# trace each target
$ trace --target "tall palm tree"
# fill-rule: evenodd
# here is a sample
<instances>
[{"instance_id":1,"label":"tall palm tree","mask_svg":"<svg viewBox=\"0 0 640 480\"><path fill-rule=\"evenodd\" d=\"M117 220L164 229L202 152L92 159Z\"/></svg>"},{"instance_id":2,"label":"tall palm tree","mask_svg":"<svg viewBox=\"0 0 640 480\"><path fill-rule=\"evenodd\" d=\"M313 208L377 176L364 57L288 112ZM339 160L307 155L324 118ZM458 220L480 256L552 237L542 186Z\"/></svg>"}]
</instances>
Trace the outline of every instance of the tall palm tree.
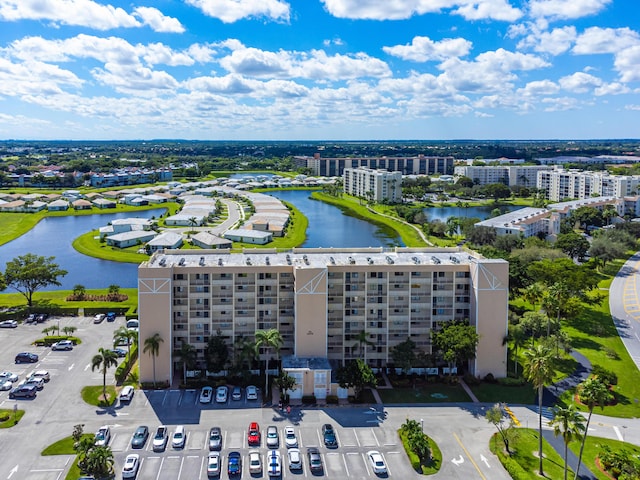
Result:
<instances>
[{"instance_id":1,"label":"tall palm tree","mask_svg":"<svg viewBox=\"0 0 640 480\"><path fill-rule=\"evenodd\" d=\"M130 351L132 343L137 343L138 339L138 332L134 330L127 329L124 325L115 330L113 336L114 348L122 341L126 341L129 356L130 358Z\"/></svg>"},{"instance_id":2,"label":"tall palm tree","mask_svg":"<svg viewBox=\"0 0 640 480\"><path fill-rule=\"evenodd\" d=\"M156 386L156 358L159 353L160 343L163 343L164 341L159 333L155 333L155 334L147 338L144 342L143 353L148 353L152 357L153 365L153 379L154 389Z\"/></svg>"},{"instance_id":3,"label":"tall palm tree","mask_svg":"<svg viewBox=\"0 0 640 480\"><path fill-rule=\"evenodd\" d=\"M523 294L523 298L528 302L532 304L534 311L537 310L536 306L540 300L544 297L546 288L541 282L536 282L529 285L524 289Z\"/></svg>"},{"instance_id":4,"label":"tall palm tree","mask_svg":"<svg viewBox=\"0 0 640 480\"><path fill-rule=\"evenodd\" d=\"M99 353L95 355L92 359L91 364L92 371L93 371L99 368L103 376L103 398L105 403L107 403L106 384L106 375L109 368L113 366L117 366L117 354L111 350L102 348L99 348Z\"/></svg>"},{"instance_id":5,"label":"tall palm tree","mask_svg":"<svg viewBox=\"0 0 640 480\"><path fill-rule=\"evenodd\" d=\"M526 332L522 325L516 324L509 327L508 341L509 339L512 343L513 353L514 369L516 377L518 376L518 351L520 347L524 346L527 339Z\"/></svg>"},{"instance_id":6,"label":"tall palm tree","mask_svg":"<svg viewBox=\"0 0 640 480\"><path fill-rule=\"evenodd\" d=\"M586 404L589 410L584 436L583 436L578 459L578 465L575 474L574 480L578 480L579 471L585 443L592 414L596 405L598 405L602 408L611 400L612 396L606 384L601 379L596 376L593 376L582 382L578 388L580 401Z\"/></svg>"},{"instance_id":7,"label":"tall palm tree","mask_svg":"<svg viewBox=\"0 0 640 480\"><path fill-rule=\"evenodd\" d=\"M544 477L543 466L542 437L542 404L543 390L546 385L550 384L553 379L554 373L553 356L551 351L543 345L537 345L537 346L524 352L525 361L524 366L524 373L527 380L531 382L538 393L539 423L539 474Z\"/></svg>"},{"instance_id":8,"label":"tall palm tree","mask_svg":"<svg viewBox=\"0 0 640 480\"><path fill-rule=\"evenodd\" d=\"M363 354L363 359L366 364L366 346L375 346L375 343L368 340L368 333L364 330L359 332L356 338L357 343L353 347L358 346L358 350Z\"/></svg>"},{"instance_id":9,"label":"tall palm tree","mask_svg":"<svg viewBox=\"0 0 640 480\"><path fill-rule=\"evenodd\" d=\"M281 333L276 329L270 329L268 330L258 330L255 334L255 345L256 355L259 355L260 349L261 348L267 349L274 348L278 354L284 342ZM268 382L269 377L268 373L269 359L268 351L266 355L265 374L265 390L264 394L268 396Z\"/></svg>"},{"instance_id":10,"label":"tall palm tree","mask_svg":"<svg viewBox=\"0 0 640 480\"><path fill-rule=\"evenodd\" d=\"M180 359L183 367L183 383L186 384L186 372L188 368L191 369L195 366L195 364L197 357L197 350L193 345L183 342L179 351L175 352Z\"/></svg>"},{"instance_id":11,"label":"tall palm tree","mask_svg":"<svg viewBox=\"0 0 640 480\"><path fill-rule=\"evenodd\" d=\"M565 408L561 407L555 407L553 417L549 424L554 427L554 436L562 435L564 443L564 480L567 480L568 466L567 460L568 450L568 444L575 439L580 441L585 431L584 418L577 410L574 403Z\"/></svg>"}]
</instances>

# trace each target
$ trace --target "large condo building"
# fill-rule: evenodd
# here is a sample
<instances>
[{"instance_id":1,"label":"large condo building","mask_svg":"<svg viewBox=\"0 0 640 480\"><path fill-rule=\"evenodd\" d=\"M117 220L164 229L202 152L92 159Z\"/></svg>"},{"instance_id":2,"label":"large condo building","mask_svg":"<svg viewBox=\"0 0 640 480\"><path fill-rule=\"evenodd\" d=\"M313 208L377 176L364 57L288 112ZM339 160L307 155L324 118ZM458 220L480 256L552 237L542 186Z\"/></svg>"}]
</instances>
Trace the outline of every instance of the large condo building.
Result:
<instances>
[{"instance_id":1,"label":"large condo building","mask_svg":"<svg viewBox=\"0 0 640 480\"><path fill-rule=\"evenodd\" d=\"M345 193L355 196L369 198L376 202L381 202L398 203L402 201L402 176L401 172L389 172L385 170L374 170L364 167L354 168L345 168L343 178L343 188Z\"/></svg>"},{"instance_id":2,"label":"large condo building","mask_svg":"<svg viewBox=\"0 0 640 480\"><path fill-rule=\"evenodd\" d=\"M431 157L420 155L413 157L386 157L322 158L316 153L313 157L303 156L293 157L296 165L309 168L314 176L342 176L345 168L351 168L366 167L372 169L383 169L389 171L398 171L405 175L426 175L441 174L452 175L454 171L454 157Z\"/></svg>"},{"instance_id":3,"label":"large condo building","mask_svg":"<svg viewBox=\"0 0 640 480\"><path fill-rule=\"evenodd\" d=\"M424 353L432 353L431 332L454 320L466 321L475 326L480 338L476 358L469 363L469 370L480 377L490 373L497 377L506 376L506 348L502 341L507 333L508 262L498 259L487 259L473 252L457 249L364 248L360 249L295 249L287 253L258 249L235 253L223 250L171 250L156 253L139 267L139 309L141 342L157 333L163 339L155 364L149 355L140 355L140 378L144 383L153 380L154 372L158 381L172 380L180 359L174 354L186 342L196 347L200 369L204 367L204 349L209 336L221 332L231 349L241 339L254 340L256 331L276 328L285 340L279 356L288 358L287 363L313 370L315 365L323 365L324 375L304 375L310 383L295 391L300 395L312 390L318 395L331 392L327 379L332 369L351 359L362 358L373 367L385 367L392 363L391 350L410 337ZM359 351L357 337L364 331L370 344Z\"/></svg>"},{"instance_id":4,"label":"large condo building","mask_svg":"<svg viewBox=\"0 0 640 480\"><path fill-rule=\"evenodd\" d=\"M538 172L537 188L544 190L548 199L557 202L572 199L584 199L594 196L607 196L620 198L637 194L640 186L640 175L611 175L606 172L595 172L572 170L549 170Z\"/></svg>"},{"instance_id":5,"label":"large condo building","mask_svg":"<svg viewBox=\"0 0 640 480\"><path fill-rule=\"evenodd\" d=\"M475 184L482 185L497 183L502 183L509 186L536 187L538 171L548 171L554 167L540 165L487 165L485 166L455 166L454 171L455 175L465 176L471 179Z\"/></svg>"}]
</instances>

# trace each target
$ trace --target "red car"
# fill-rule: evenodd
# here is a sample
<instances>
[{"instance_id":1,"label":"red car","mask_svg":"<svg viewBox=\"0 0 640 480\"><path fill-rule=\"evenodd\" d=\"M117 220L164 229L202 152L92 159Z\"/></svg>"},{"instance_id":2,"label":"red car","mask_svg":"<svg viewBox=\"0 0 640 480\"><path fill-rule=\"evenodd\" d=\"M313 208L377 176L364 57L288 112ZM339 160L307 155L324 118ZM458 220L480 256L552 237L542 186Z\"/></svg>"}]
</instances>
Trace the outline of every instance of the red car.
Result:
<instances>
[{"instance_id":1,"label":"red car","mask_svg":"<svg viewBox=\"0 0 640 480\"><path fill-rule=\"evenodd\" d=\"M261 436L259 426L257 422L252 422L249 427L248 432L248 444L251 446L259 446L261 442Z\"/></svg>"}]
</instances>

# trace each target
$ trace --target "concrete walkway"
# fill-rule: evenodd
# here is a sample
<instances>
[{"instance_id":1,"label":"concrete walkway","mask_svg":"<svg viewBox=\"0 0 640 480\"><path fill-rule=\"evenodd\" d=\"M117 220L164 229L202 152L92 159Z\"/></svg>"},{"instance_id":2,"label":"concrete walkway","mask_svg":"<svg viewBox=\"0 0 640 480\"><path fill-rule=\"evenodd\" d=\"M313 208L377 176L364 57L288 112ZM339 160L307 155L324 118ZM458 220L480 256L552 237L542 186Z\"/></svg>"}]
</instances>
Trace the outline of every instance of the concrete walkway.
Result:
<instances>
[{"instance_id":1,"label":"concrete walkway","mask_svg":"<svg viewBox=\"0 0 640 480\"><path fill-rule=\"evenodd\" d=\"M591 372L591 363L581 352L573 351L571 355L578 363L575 371L570 375L544 389L543 394L543 405L551 407L557 404L560 396L566 391L576 387L582 382L588 378Z\"/></svg>"},{"instance_id":2,"label":"concrete walkway","mask_svg":"<svg viewBox=\"0 0 640 480\"><path fill-rule=\"evenodd\" d=\"M564 441L562 435L555 436L552 430L543 430L543 437L556 451L564 460ZM580 467L580 475L577 477L581 480L597 480L597 477L585 466L583 461ZM578 464L578 456L576 455L569 449L567 453L567 461L569 468L575 472Z\"/></svg>"}]
</instances>

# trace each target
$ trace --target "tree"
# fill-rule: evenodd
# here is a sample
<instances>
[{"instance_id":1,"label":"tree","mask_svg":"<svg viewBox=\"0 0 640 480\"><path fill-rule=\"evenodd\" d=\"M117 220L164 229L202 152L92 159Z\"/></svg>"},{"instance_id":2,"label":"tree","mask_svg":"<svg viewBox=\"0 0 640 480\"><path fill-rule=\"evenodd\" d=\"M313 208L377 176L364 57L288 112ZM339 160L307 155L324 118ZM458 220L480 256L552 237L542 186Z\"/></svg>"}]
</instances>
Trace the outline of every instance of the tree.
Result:
<instances>
[{"instance_id":1,"label":"tree","mask_svg":"<svg viewBox=\"0 0 640 480\"><path fill-rule=\"evenodd\" d=\"M603 267L609 262L617 258L622 258L625 254L626 249L625 245L617 242L613 242L604 237L598 237L593 240L589 249L589 255L594 258L595 258L601 262Z\"/></svg>"},{"instance_id":2,"label":"tree","mask_svg":"<svg viewBox=\"0 0 640 480\"><path fill-rule=\"evenodd\" d=\"M348 362L346 365L339 367L336 373L336 377L341 388L353 388L355 398L358 399L363 389L368 386L374 386L376 382L376 378L371 368L362 359L356 359Z\"/></svg>"},{"instance_id":3,"label":"tree","mask_svg":"<svg viewBox=\"0 0 640 480\"><path fill-rule=\"evenodd\" d=\"M485 417L488 422L492 424L496 427L504 445L507 454L510 455L510 440L514 437L516 432L514 428L515 424L511 416L509 416L505 410L505 404L497 403L485 412ZM508 418L510 420L506 426L505 422Z\"/></svg>"},{"instance_id":4,"label":"tree","mask_svg":"<svg viewBox=\"0 0 640 480\"><path fill-rule=\"evenodd\" d=\"M574 232L558 235L555 247L561 250L571 258L583 259L587 253L590 247L588 240L581 235Z\"/></svg>"},{"instance_id":5,"label":"tree","mask_svg":"<svg viewBox=\"0 0 640 480\"><path fill-rule=\"evenodd\" d=\"M111 474L113 470L114 458L111 448L107 446L95 446L89 450L84 459L84 472L94 476L97 478L102 478Z\"/></svg>"},{"instance_id":6,"label":"tree","mask_svg":"<svg viewBox=\"0 0 640 480\"><path fill-rule=\"evenodd\" d=\"M422 425L415 420L406 419L406 422L401 425L400 430L406 437L409 449L419 457L421 463L422 463L430 459L431 455L428 438L422 430Z\"/></svg>"},{"instance_id":7,"label":"tree","mask_svg":"<svg viewBox=\"0 0 640 480\"><path fill-rule=\"evenodd\" d=\"M188 369L192 370L195 366L197 357L197 351L195 347L189 343L183 342L180 348L176 353L180 360L182 364L183 370L183 383L186 384L186 373Z\"/></svg>"},{"instance_id":8,"label":"tree","mask_svg":"<svg viewBox=\"0 0 640 480\"><path fill-rule=\"evenodd\" d=\"M495 203L501 199L509 198L512 192L508 186L502 183L495 183L486 185L482 189L483 193L488 197L494 198Z\"/></svg>"},{"instance_id":9,"label":"tree","mask_svg":"<svg viewBox=\"0 0 640 480\"><path fill-rule=\"evenodd\" d=\"M152 357L153 365L153 379L154 389L156 386L156 358L159 353L160 343L163 343L164 341L159 333L155 333L155 334L147 338L144 342L143 353L148 353Z\"/></svg>"},{"instance_id":10,"label":"tree","mask_svg":"<svg viewBox=\"0 0 640 480\"><path fill-rule=\"evenodd\" d=\"M84 299L86 293L86 289L84 285L79 284L75 284L73 288L73 295L76 299L80 300Z\"/></svg>"},{"instance_id":11,"label":"tree","mask_svg":"<svg viewBox=\"0 0 640 480\"><path fill-rule=\"evenodd\" d=\"M258 330L255 334L256 341L255 342L256 354L259 354L260 348L267 350L265 364L265 395L268 395L269 376L268 372L269 368L269 360L268 351L270 348L274 348L278 354L283 342L282 334L276 329L270 329L268 330Z\"/></svg>"},{"instance_id":12,"label":"tree","mask_svg":"<svg viewBox=\"0 0 640 480\"><path fill-rule=\"evenodd\" d=\"M524 346L527 339L526 329L520 324L516 324L509 327L508 339L512 344L513 353L514 371L516 378L518 375L518 351L520 347Z\"/></svg>"},{"instance_id":13,"label":"tree","mask_svg":"<svg viewBox=\"0 0 640 480\"><path fill-rule=\"evenodd\" d=\"M579 472L585 443L594 407L599 405L602 408L611 400L612 396L606 384L598 376L592 376L584 381L578 386L578 390L580 401L587 405L589 412L579 453L578 461L578 465L575 472L574 480L578 479Z\"/></svg>"},{"instance_id":14,"label":"tree","mask_svg":"<svg viewBox=\"0 0 640 480\"><path fill-rule=\"evenodd\" d=\"M356 338L356 344L352 347L356 348L357 347L363 358L366 363L366 346L375 346L375 343L368 340L368 335L364 329L363 331L359 332Z\"/></svg>"},{"instance_id":15,"label":"tree","mask_svg":"<svg viewBox=\"0 0 640 480\"><path fill-rule=\"evenodd\" d=\"M205 351L205 357L207 370L216 373L218 373L226 367L229 357L229 352L228 347L220 330L218 330L215 336L213 335L209 336L208 342Z\"/></svg>"},{"instance_id":16,"label":"tree","mask_svg":"<svg viewBox=\"0 0 640 480\"><path fill-rule=\"evenodd\" d=\"M544 296L545 291L545 287L541 282L536 282L527 286L524 290L522 294L523 298L528 302L532 304L534 311L537 305Z\"/></svg>"},{"instance_id":17,"label":"tree","mask_svg":"<svg viewBox=\"0 0 640 480\"><path fill-rule=\"evenodd\" d=\"M405 374L409 372L415 363L417 358L415 353L416 347L416 343L409 338L408 339L392 348L391 354L394 364L403 370Z\"/></svg>"},{"instance_id":18,"label":"tree","mask_svg":"<svg viewBox=\"0 0 640 480\"><path fill-rule=\"evenodd\" d=\"M448 363L450 370L450 375L452 375L452 369L460 362L466 362L471 359L475 358L476 350L479 340L479 336L474 326L456 322L447 324L439 331L432 331L432 343L436 350L444 361Z\"/></svg>"},{"instance_id":19,"label":"tree","mask_svg":"<svg viewBox=\"0 0 640 480\"><path fill-rule=\"evenodd\" d=\"M575 439L580 440L585 431L584 418L577 410L573 403L567 407L558 407L554 408L553 418L548 424L554 428L554 436L562 435L564 443L564 480L567 480L568 464L567 460L568 450L568 444Z\"/></svg>"},{"instance_id":20,"label":"tree","mask_svg":"<svg viewBox=\"0 0 640 480\"><path fill-rule=\"evenodd\" d=\"M131 351L131 344L138 341L138 331L128 329L126 326L122 326L115 330L113 336L113 341L114 347L122 343L126 342L129 356Z\"/></svg>"},{"instance_id":21,"label":"tree","mask_svg":"<svg viewBox=\"0 0 640 480\"><path fill-rule=\"evenodd\" d=\"M108 403L107 395L106 390L106 375L109 368L113 366L117 366L117 355L114 351L107 349L99 348L99 353L95 355L92 359L91 364L92 371L99 369L103 376L103 402Z\"/></svg>"},{"instance_id":22,"label":"tree","mask_svg":"<svg viewBox=\"0 0 640 480\"><path fill-rule=\"evenodd\" d=\"M290 375L285 371L281 371L280 375L275 379L275 383L279 390L280 398L284 398L287 391L294 391L296 388L296 379Z\"/></svg>"},{"instance_id":23,"label":"tree","mask_svg":"<svg viewBox=\"0 0 640 480\"><path fill-rule=\"evenodd\" d=\"M71 336L77 329L77 327L73 326L66 326L62 328L63 333L68 336Z\"/></svg>"},{"instance_id":24,"label":"tree","mask_svg":"<svg viewBox=\"0 0 640 480\"><path fill-rule=\"evenodd\" d=\"M553 357L550 350L541 345L537 346L524 352L525 359L524 370L525 377L533 384L534 389L537 389L538 395L539 423L539 474L544 477L543 466L542 441L542 404L543 390L546 385L550 384L553 379L554 373Z\"/></svg>"},{"instance_id":25,"label":"tree","mask_svg":"<svg viewBox=\"0 0 640 480\"><path fill-rule=\"evenodd\" d=\"M4 274L6 285L12 287L23 295L27 299L27 303L30 308L33 304L33 296L35 292L41 288L51 285L61 286L61 284L58 278L66 275L68 272L59 268L58 264L54 263L54 257L45 257L29 253L22 256L19 256L6 263L6 269Z\"/></svg>"}]
</instances>

